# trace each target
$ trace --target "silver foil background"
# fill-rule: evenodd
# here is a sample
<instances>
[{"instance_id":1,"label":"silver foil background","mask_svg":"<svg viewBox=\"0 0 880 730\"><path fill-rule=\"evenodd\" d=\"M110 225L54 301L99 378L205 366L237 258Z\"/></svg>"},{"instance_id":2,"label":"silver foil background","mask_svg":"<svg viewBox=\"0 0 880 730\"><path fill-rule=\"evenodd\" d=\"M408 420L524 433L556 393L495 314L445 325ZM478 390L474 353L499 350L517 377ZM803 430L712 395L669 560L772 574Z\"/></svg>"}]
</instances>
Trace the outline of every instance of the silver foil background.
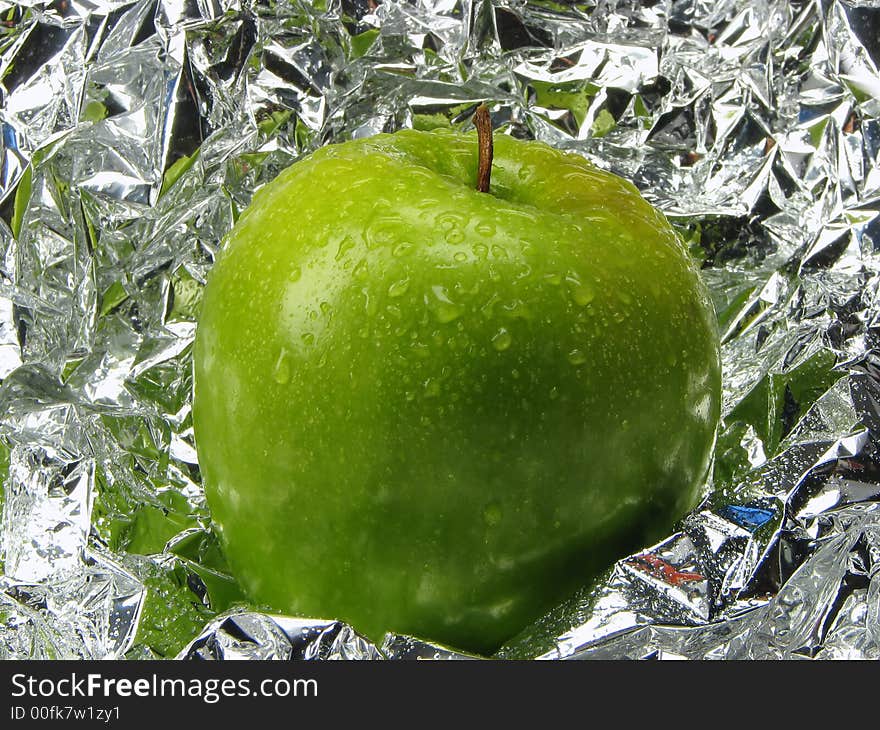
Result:
<instances>
[{"instance_id":1,"label":"silver foil background","mask_svg":"<svg viewBox=\"0 0 880 730\"><path fill-rule=\"evenodd\" d=\"M0 4L0 472L3 478L0 536L0 658L462 658L453 652L407 637L390 636L377 648L339 622L271 616L248 607L223 562L201 488L191 424L191 348L201 288L223 238L255 190L295 159L323 144L408 127L468 127L476 103L487 101L497 132L544 140L631 179L672 220L699 259L714 298L723 337L724 417L706 500L662 543L621 559L604 577L505 646L499 656L522 658L880 658L880 364L877 351L880 174L880 3L872 1L396 0L60 0Z\"/></svg>"}]
</instances>

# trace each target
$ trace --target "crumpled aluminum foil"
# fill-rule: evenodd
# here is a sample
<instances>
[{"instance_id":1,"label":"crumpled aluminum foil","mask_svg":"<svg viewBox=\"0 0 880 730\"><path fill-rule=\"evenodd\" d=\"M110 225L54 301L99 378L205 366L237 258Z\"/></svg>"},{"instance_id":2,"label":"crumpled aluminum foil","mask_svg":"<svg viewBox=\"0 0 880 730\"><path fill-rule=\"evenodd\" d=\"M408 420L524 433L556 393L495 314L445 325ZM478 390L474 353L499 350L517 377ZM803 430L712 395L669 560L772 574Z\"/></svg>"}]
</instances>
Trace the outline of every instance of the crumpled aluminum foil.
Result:
<instances>
[{"instance_id":1,"label":"crumpled aluminum foil","mask_svg":"<svg viewBox=\"0 0 880 730\"><path fill-rule=\"evenodd\" d=\"M880 362L877 349L880 224L880 5L866 0L660 0L285 0L23 0L0 3L0 469L3 481L0 535L0 658L468 658L414 638L391 636L378 648L338 621L271 616L249 606L225 568L202 492L191 424L191 348L200 291L222 239L255 190L297 158L326 143L406 127L468 126L475 104L487 100L497 132L545 140L631 179L671 219L700 260L714 298L723 337L724 415L706 499L667 540L617 562L604 577L506 645L498 656L517 658L880 658Z\"/></svg>"}]
</instances>

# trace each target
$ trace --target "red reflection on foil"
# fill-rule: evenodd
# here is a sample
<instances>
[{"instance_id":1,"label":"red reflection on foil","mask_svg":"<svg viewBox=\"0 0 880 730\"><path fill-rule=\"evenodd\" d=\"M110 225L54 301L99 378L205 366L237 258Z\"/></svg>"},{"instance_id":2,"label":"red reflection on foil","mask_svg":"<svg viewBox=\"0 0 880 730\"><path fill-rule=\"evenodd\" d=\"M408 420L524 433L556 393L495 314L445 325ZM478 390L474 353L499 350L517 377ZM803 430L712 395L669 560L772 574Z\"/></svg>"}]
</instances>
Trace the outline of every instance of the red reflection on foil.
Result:
<instances>
[{"instance_id":1,"label":"red reflection on foil","mask_svg":"<svg viewBox=\"0 0 880 730\"><path fill-rule=\"evenodd\" d=\"M698 573L689 571L679 571L671 564L654 555L645 553L631 558L627 563L664 581L674 586L679 586L683 583L704 580L704 576Z\"/></svg>"}]
</instances>

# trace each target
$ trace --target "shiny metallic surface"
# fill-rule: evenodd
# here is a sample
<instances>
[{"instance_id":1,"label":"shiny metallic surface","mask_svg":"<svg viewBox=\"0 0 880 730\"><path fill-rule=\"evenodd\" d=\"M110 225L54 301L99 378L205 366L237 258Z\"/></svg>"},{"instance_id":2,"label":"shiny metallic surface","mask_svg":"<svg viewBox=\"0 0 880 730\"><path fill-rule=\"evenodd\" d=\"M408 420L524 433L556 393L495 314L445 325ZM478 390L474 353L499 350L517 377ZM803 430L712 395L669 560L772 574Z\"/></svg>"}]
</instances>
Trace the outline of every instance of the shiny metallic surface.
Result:
<instances>
[{"instance_id":1,"label":"shiny metallic surface","mask_svg":"<svg viewBox=\"0 0 880 730\"><path fill-rule=\"evenodd\" d=\"M201 289L224 237L255 191L295 159L324 144L406 127L469 126L474 107L485 100L498 133L538 139L577 153L631 180L668 216L699 259L718 312L723 345L724 403L714 468L704 501L660 543L620 559L605 576L507 644L499 655L524 658L880 658L877 562L880 551L880 386L877 351L880 176L880 10L875 2L827 0L545 2L541 0L361 0L287 1L66 0L0 3L0 468L3 478L0 532L0 658L453 658L461 655L416 639L390 636L377 648L338 622L270 616L251 611L225 568L202 492L191 422L191 350Z\"/></svg>"},{"instance_id":2,"label":"shiny metallic surface","mask_svg":"<svg viewBox=\"0 0 880 730\"><path fill-rule=\"evenodd\" d=\"M191 643L179 658L190 660L225 660L248 659L277 660L372 660L384 658L375 646L341 622L294 618L255 613L237 613L219 618L207 626L204 632Z\"/></svg>"}]
</instances>

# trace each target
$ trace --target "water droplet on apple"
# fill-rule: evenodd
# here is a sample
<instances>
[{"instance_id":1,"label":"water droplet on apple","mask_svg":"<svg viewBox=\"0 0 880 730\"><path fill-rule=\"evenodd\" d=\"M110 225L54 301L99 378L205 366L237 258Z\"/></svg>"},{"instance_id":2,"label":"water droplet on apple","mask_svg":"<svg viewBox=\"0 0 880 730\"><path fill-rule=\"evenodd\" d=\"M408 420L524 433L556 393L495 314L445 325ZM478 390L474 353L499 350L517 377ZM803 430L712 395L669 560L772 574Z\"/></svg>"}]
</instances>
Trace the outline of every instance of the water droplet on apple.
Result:
<instances>
[{"instance_id":1,"label":"water droplet on apple","mask_svg":"<svg viewBox=\"0 0 880 730\"><path fill-rule=\"evenodd\" d=\"M492 339L492 344L494 349L499 352L507 350L512 345L512 337L506 328L501 327Z\"/></svg>"},{"instance_id":2,"label":"water droplet on apple","mask_svg":"<svg viewBox=\"0 0 880 730\"><path fill-rule=\"evenodd\" d=\"M444 286L433 286L431 289L431 295L428 301L428 305L433 313L436 320L442 324L452 322L463 314L464 308L450 299Z\"/></svg>"},{"instance_id":3,"label":"water droplet on apple","mask_svg":"<svg viewBox=\"0 0 880 730\"><path fill-rule=\"evenodd\" d=\"M410 252L413 248L413 244L406 242L402 242L393 248L392 253L393 256L399 258L404 256Z\"/></svg>"},{"instance_id":4,"label":"water droplet on apple","mask_svg":"<svg viewBox=\"0 0 880 730\"><path fill-rule=\"evenodd\" d=\"M493 502L486 506L483 511L483 519L486 525L490 527L494 527L500 523L502 518L502 510L499 504Z\"/></svg>"},{"instance_id":5,"label":"water droplet on apple","mask_svg":"<svg viewBox=\"0 0 880 730\"><path fill-rule=\"evenodd\" d=\"M463 262L467 260L467 256L464 252L458 251L454 256L454 260L457 262Z\"/></svg>"},{"instance_id":6,"label":"water droplet on apple","mask_svg":"<svg viewBox=\"0 0 880 730\"><path fill-rule=\"evenodd\" d=\"M305 345L310 346L314 344L315 338L314 334L310 333L303 333L301 336L301 340Z\"/></svg>"},{"instance_id":7,"label":"water droplet on apple","mask_svg":"<svg viewBox=\"0 0 880 730\"><path fill-rule=\"evenodd\" d=\"M459 214L452 212L446 212L437 216L436 221L437 225L442 231L447 232L460 227L465 222Z\"/></svg>"},{"instance_id":8,"label":"water droplet on apple","mask_svg":"<svg viewBox=\"0 0 880 730\"><path fill-rule=\"evenodd\" d=\"M361 290L362 295L364 296L365 306L365 311L367 315L373 317L378 311L379 305L377 297L371 296L370 288L366 287Z\"/></svg>"},{"instance_id":9,"label":"water droplet on apple","mask_svg":"<svg viewBox=\"0 0 880 730\"><path fill-rule=\"evenodd\" d=\"M550 389L549 396L550 400L556 400L559 396L559 389L555 386Z\"/></svg>"},{"instance_id":10,"label":"water droplet on apple","mask_svg":"<svg viewBox=\"0 0 880 730\"><path fill-rule=\"evenodd\" d=\"M557 273L550 272L544 275L544 280L548 283L553 286L559 286L562 280L561 276Z\"/></svg>"},{"instance_id":11,"label":"water droplet on apple","mask_svg":"<svg viewBox=\"0 0 880 730\"><path fill-rule=\"evenodd\" d=\"M568 354L568 361L573 365L581 365L585 363L587 359L586 355L583 350L577 349L572 349Z\"/></svg>"},{"instance_id":12,"label":"water droplet on apple","mask_svg":"<svg viewBox=\"0 0 880 730\"><path fill-rule=\"evenodd\" d=\"M441 323L447 323L455 320L463 314L463 309L457 305L449 305L441 304L436 307L435 312L436 319Z\"/></svg>"},{"instance_id":13,"label":"water droplet on apple","mask_svg":"<svg viewBox=\"0 0 880 730\"><path fill-rule=\"evenodd\" d=\"M353 271L352 274L355 279L361 280L367 278L367 268L366 259L361 259Z\"/></svg>"},{"instance_id":14,"label":"water droplet on apple","mask_svg":"<svg viewBox=\"0 0 880 730\"><path fill-rule=\"evenodd\" d=\"M476 257L481 259L485 259L488 254L488 248L486 245L477 243L473 247L473 251Z\"/></svg>"},{"instance_id":15,"label":"water droplet on apple","mask_svg":"<svg viewBox=\"0 0 880 730\"><path fill-rule=\"evenodd\" d=\"M573 294L574 301L580 306L587 306L595 299L595 290L588 284L581 284L574 289Z\"/></svg>"},{"instance_id":16,"label":"water droplet on apple","mask_svg":"<svg viewBox=\"0 0 880 730\"><path fill-rule=\"evenodd\" d=\"M353 239L349 236L345 236L339 244L335 258L336 261L340 261L344 257L346 253L354 247L355 243Z\"/></svg>"},{"instance_id":17,"label":"water droplet on apple","mask_svg":"<svg viewBox=\"0 0 880 730\"><path fill-rule=\"evenodd\" d=\"M516 279L520 280L525 279L529 279L532 274L532 268L525 264L519 267L516 275Z\"/></svg>"},{"instance_id":18,"label":"water droplet on apple","mask_svg":"<svg viewBox=\"0 0 880 730\"><path fill-rule=\"evenodd\" d=\"M373 249L380 247L395 245L403 224L399 218L381 218L371 223L364 232L364 237L366 241L368 248Z\"/></svg>"},{"instance_id":19,"label":"water droplet on apple","mask_svg":"<svg viewBox=\"0 0 880 730\"><path fill-rule=\"evenodd\" d=\"M444 236L446 242L452 245L457 245L464 241L464 235L461 230L457 228L453 228L446 232Z\"/></svg>"},{"instance_id":20,"label":"water droplet on apple","mask_svg":"<svg viewBox=\"0 0 880 730\"><path fill-rule=\"evenodd\" d=\"M290 376L290 365L288 356L286 350L282 349L277 360L276 361L273 372L273 379L279 384L283 385L289 382Z\"/></svg>"},{"instance_id":21,"label":"water droplet on apple","mask_svg":"<svg viewBox=\"0 0 880 730\"><path fill-rule=\"evenodd\" d=\"M502 309L505 316L514 319L523 319L528 320L532 319L532 314L527 304L518 298L502 305Z\"/></svg>"},{"instance_id":22,"label":"water droplet on apple","mask_svg":"<svg viewBox=\"0 0 880 730\"><path fill-rule=\"evenodd\" d=\"M410 282L409 278L405 278L391 284L388 289L388 296L392 298L396 298L405 294L409 288Z\"/></svg>"},{"instance_id":23,"label":"water droplet on apple","mask_svg":"<svg viewBox=\"0 0 880 730\"><path fill-rule=\"evenodd\" d=\"M301 277L302 273L300 266L295 266L290 272L288 277L288 281L292 283L298 282Z\"/></svg>"},{"instance_id":24,"label":"water droplet on apple","mask_svg":"<svg viewBox=\"0 0 880 730\"><path fill-rule=\"evenodd\" d=\"M481 235L487 237L495 235L496 229L493 223L486 221L480 221L475 227L476 232Z\"/></svg>"}]
</instances>

